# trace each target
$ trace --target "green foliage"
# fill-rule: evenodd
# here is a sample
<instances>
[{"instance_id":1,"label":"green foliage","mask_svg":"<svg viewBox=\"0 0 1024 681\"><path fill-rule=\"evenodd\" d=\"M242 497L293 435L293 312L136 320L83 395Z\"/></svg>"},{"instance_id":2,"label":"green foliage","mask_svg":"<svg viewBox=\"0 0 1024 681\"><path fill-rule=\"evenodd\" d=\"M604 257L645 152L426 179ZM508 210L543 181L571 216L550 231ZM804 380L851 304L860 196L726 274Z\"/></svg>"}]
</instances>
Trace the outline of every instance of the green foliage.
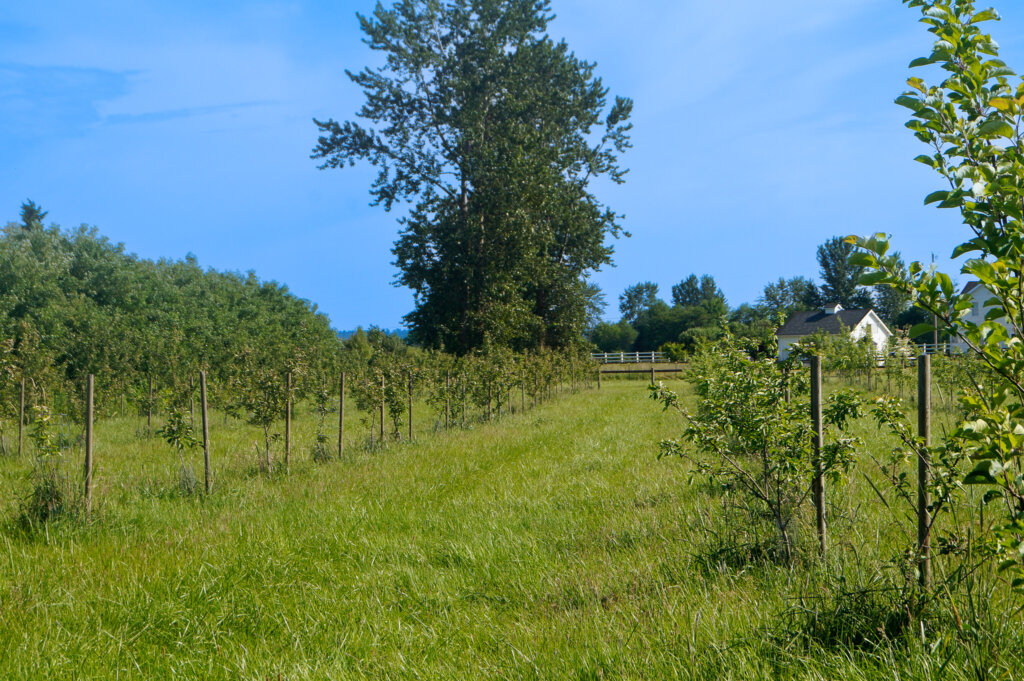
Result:
<instances>
[{"instance_id":1,"label":"green foliage","mask_svg":"<svg viewBox=\"0 0 1024 681\"><path fill-rule=\"evenodd\" d=\"M874 309L882 320L892 329L898 326L907 325L906 313L911 309L912 297L909 292L901 288L883 285L876 288ZM902 272L901 276L906 276L906 266L899 253L894 253L895 259L892 264L896 270Z\"/></svg>"},{"instance_id":2,"label":"green foliage","mask_svg":"<svg viewBox=\"0 0 1024 681\"><path fill-rule=\"evenodd\" d=\"M62 468L62 443L55 430L52 413L48 407L39 404L31 409L32 424L28 434L34 448L34 461L31 475L32 487L28 497L24 499L21 506L20 519L23 524L45 523L63 517L75 517L81 509L80 499L72 488L70 479Z\"/></svg>"},{"instance_id":3,"label":"green foliage","mask_svg":"<svg viewBox=\"0 0 1024 681\"><path fill-rule=\"evenodd\" d=\"M229 387L231 398L228 408L231 412L246 419L249 424L262 428L264 444L262 466L268 473L272 471L271 442L281 436L277 433L273 433L272 428L276 422L283 418L288 400L286 372L281 366L279 357L263 348L246 348L236 356L234 362L238 372L233 377Z\"/></svg>"},{"instance_id":4,"label":"green foliage","mask_svg":"<svg viewBox=\"0 0 1024 681\"><path fill-rule=\"evenodd\" d=\"M837 236L830 239L818 247L817 254L822 282L820 293L823 303L828 304L838 303L847 309L864 309L871 308L873 302L869 291L861 287L859 282L864 266L851 264L850 257L855 248L842 237Z\"/></svg>"},{"instance_id":5,"label":"green foliage","mask_svg":"<svg viewBox=\"0 0 1024 681\"><path fill-rule=\"evenodd\" d=\"M850 260L867 271L861 283L892 286L910 295L918 307L935 316L941 329L959 337L988 366L991 379L960 398L966 417L962 425L946 438L946 448L964 450L974 464L963 482L991 489L989 508L1001 513L1000 522L978 528L988 541L992 554L1016 586L1024 586L1024 406L1024 343L1021 338L1024 327L1024 226L1020 200L1024 192L1024 141L1021 132L1024 85L1011 81L1012 71L998 57L998 46L979 24L998 16L992 11L975 12L973 2L905 0L909 6L922 10L922 21L937 38L931 55L914 61L911 66L936 65L946 72L945 81L933 87L916 77L907 80L909 88L896 102L913 112L907 126L932 152L916 159L934 169L948 186L927 196L924 203L959 210L972 236L954 250L953 258L973 253L960 272L981 282L981 289L993 294L985 321L976 324L967 318L974 297L956 292L951 277L915 261L904 271L897 254L890 254L887 235L847 240L861 249ZM930 323L911 329L911 335L928 332Z\"/></svg>"},{"instance_id":6,"label":"green foliage","mask_svg":"<svg viewBox=\"0 0 1024 681\"><path fill-rule=\"evenodd\" d=\"M26 200L26 202L22 203L20 213L22 229L29 231L38 229L42 229L44 220L49 212L42 210L33 200Z\"/></svg>"},{"instance_id":7,"label":"green foliage","mask_svg":"<svg viewBox=\"0 0 1024 681\"><path fill-rule=\"evenodd\" d=\"M299 354L322 367L336 366L339 342L324 315L277 283L260 281L256 276L203 270L191 256L178 262L141 260L87 227L67 232L54 227L25 230L12 222L0 235L0 339L12 345L6 370L16 379L28 378L28 403L45 403L80 420L83 410L81 384L88 373L96 375L96 409L100 417L119 411L121 394L127 395L135 409L145 414L150 376L154 380L160 401L187 399L189 380L202 368L210 375L211 397L225 407L228 397L224 389L239 369L233 359L247 347L261 347L283 364ZM16 398L8 382L2 389L0 404L7 411Z\"/></svg>"},{"instance_id":8,"label":"green foliage","mask_svg":"<svg viewBox=\"0 0 1024 681\"><path fill-rule=\"evenodd\" d=\"M672 287L672 300L674 305L681 307L697 306L717 298L724 306L726 302L724 295L712 276L705 274L698 279L695 274L691 274L685 279Z\"/></svg>"},{"instance_id":9,"label":"green foliage","mask_svg":"<svg viewBox=\"0 0 1024 681\"><path fill-rule=\"evenodd\" d=\"M782 323L794 311L814 310L820 308L822 304L820 293L813 282L801 276L788 279L781 278L776 282L767 284L757 302L759 308L765 315Z\"/></svg>"},{"instance_id":10,"label":"green foliage","mask_svg":"<svg viewBox=\"0 0 1024 681\"><path fill-rule=\"evenodd\" d=\"M725 314L721 301L716 298L697 306L683 308L676 306L670 307L660 300L639 316L635 324L638 334L634 346L634 350L645 351L656 350L667 343L674 342L690 343L690 339L684 339L683 334L689 330L699 328L720 328Z\"/></svg>"},{"instance_id":11,"label":"green foliage","mask_svg":"<svg viewBox=\"0 0 1024 681\"><path fill-rule=\"evenodd\" d=\"M698 402L695 410L684 408L678 394L661 385L652 387L652 397L662 402L664 409L678 409L688 422L682 439L663 440L659 456L674 455L687 459L693 464L692 475L699 476L728 493L747 517L738 521L773 528L778 542L775 556L785 563L794 559L793 525L809 496L809 486L815 471L809 405L803 398L808 383L794 361L781 365L772 357L753 359L741 342L728 335L716 343L704 345L692 360L688 377L693 383ZM831 440L821 453L821 471L836 479L850 467L856 439L844 437ZM843 392L832 395L822 415L841 433L860 415L859 401L853 393Z\"/></svg>"},{"instance_id":12,"label":"green foliage","mask_svg":"<svg viewBox=\"0 0 1024 681\"><path fill-rule=\"evenodd\" d=\"M603 177L622 183L625 173L617 159L628 147L632 101L619 98L609 105L607 90L594 75L594 65L581 60L545 33L552 17L548 0L403 0L388 8L379 3L371 16L359 16L367 46L382 53L383 65L348 74L367 99L358 116L367 123L315 121L321 135L312 156L323 161L321 168L337 168L367 160L380 170L371 191L375 202L389 211L397 201L415 201L394 248L399 282L413 290L417 307L405 317L418 344L463 354L490 344L519 348L566 347L578 341L591 316L595 289L586 282L589 274L611 261L612 250L604 240L620 235L619 217L594 197L589 184Z\"/></svg>"},{"instance_id":13,"label":"green foliage","mask_svg":"<svg viewBox=\"0 0 1024 681\"><path fill-rule=\"evenodd\" d=\"M202 443L196 438L193 426L190 420L182 411L176 409L170 413L164 426L156 431L157 435L163 438L175 451L178 455L180 464L179 473L179 480L182 493L187 495L193 493L197 485L197 481L194 471L185 458L185 453L200 446Z\"/></svg>"},{"instance_id":14,"label":"green foliage","mask_svg":"<svg viewBox=\"0 0 1024 681\"><path fill-rule=\"evenodd\" d=\"M590 339L597 347L602 352L631 351L639 333L627 320L623 319L616 323L602 322L596 325L590 335Z\"/></svg>"},{"instance_id":15,"label":"green foliage","mask_svg":"<svg viewBox=\"0 0 1024 681\"><path fill-rule=\"evenodd\" d=\"M619 297L619 309L623 319L633 325L643 313L651 309L660 302L658 298L658 284L648 281L628 286Z\"/></svg>"},{"instance_id":16,"label":"green foliage","mask_svg":"<svg viewBox=\"0 0 1024 681\"><path fill-rule=\"evenodd\" d=\"M847 376L860 372L865 372L878 364L877 348L868 335L856 341L852 339L847 329L840 325L840 332L835 334L818 331L803 338L792 346L791 353L804 359L814 355L822 356L823 370L827 372L840 372Z\"/></svg>"}]
</instances>

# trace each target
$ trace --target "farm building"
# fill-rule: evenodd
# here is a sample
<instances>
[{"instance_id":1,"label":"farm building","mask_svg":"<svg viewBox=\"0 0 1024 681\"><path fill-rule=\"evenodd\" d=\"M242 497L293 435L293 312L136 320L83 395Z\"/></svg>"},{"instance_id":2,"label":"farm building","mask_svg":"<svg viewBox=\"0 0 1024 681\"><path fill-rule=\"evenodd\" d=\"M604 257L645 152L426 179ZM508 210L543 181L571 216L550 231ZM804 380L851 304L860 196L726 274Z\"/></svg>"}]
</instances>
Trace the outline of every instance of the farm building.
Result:
<instances>
[{"instance_id":1,"label":"farm building","mask_svg":"<svg viewBox=\"0 0 1024 681\"><path fill-rule=\"evenodd\" d=\"M965 320L978 325L983 322L989 309L987 303L996 296L977 281L973 281L966 284L961 295L969 295L973 300L972 309L965 315ZM962 338L956 336L952 341L952 347L962 352L966 352L969 348ZM998 319L1009 332L1009 327L1003 318Z\"/></svg>"},{"instance_id":2,"label":"farm building","mask_svg":"<svg viewBox=\"0 0 1024 681\"><path fill-rule=\"evenodd\" d=\"M848 333L853 340L860 340L869 334L879 353L883 353L892 333L872 309L846 310L838 304L830 304L820 310L797 312L792 314L783 326L776 331L778 342L778 356L781 361L788 358L790 353L789 348L795 343L808 336L821 332L833 335L843 332Z\"/></svg>"}]
</instances>

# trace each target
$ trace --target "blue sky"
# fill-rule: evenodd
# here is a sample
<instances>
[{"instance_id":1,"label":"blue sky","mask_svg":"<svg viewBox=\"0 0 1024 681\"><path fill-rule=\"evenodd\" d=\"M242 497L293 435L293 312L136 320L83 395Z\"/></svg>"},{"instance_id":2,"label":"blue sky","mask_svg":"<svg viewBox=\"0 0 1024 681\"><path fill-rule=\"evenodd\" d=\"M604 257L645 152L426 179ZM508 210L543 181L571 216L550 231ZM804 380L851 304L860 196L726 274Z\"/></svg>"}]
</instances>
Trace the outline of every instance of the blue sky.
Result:
<instances>
[{"instance_id":1,"label":"blue sky","mask_svg":"<svg viewBox=\"0 0 1024 681\"><path fill-rule=\"evenodd\" d=\"M0 5L0 222L16 219L20 202L30 197L49 211L49 219L68 228L86 222L145 258L181 258L191 251L205 267L256 272L319 304L339 329L372 324L396 328L413 304L410 292L393 286L392 246L400 213L369 207L370 167L320 172L308 157L317 135L312 117L352 118L362 97L344 76L377 58L361 43L355 13L372 11L373 0L249 2L58 0L45 3L7 2ZM663 294L689 273L714 275L732 305L755 300L766 283L781 276L816 276L815 248L832 235L886 231L910 259L946 258L965 233L954 214L922 206L923 196L940 185L929 169L911 160L923 150L903 126L907 116L891 102L903 89L909 61L930 51L931 37L899 0L724 0L697 2L686 0L554 0L553 36L565 38L576 54L594 62L612 93L635 99L633 148L624 160L631 171L625 186L598 186L599 196L622 214L633 237L616 242L616 266L594 275L610 301L608 317L617 317L616 298L626 285L647 279L660 283ZM988 24L1010 65L1024 70L1024 6L1003 0L1003 22Z\"/></svg>"}]
</instances>

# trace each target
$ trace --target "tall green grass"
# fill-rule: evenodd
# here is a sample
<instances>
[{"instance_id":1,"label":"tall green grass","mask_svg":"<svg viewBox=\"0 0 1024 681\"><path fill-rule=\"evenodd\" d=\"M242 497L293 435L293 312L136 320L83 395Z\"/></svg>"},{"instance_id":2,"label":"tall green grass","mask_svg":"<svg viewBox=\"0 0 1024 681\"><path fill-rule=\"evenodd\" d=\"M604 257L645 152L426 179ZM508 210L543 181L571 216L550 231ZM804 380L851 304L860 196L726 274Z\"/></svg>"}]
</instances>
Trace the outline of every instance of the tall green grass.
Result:
<instances>
[{"instance_id":1,"label":"tall green grass","mask_svg":"<svg viewBox=\"0 0 1024 681\"><path fill-rule=\"evenodd\" d=\"M346 461L310 462L314 417L299 409L291 473L259 474L255 431L217 415L213 422L214 493L184 496L179 489L177 457L162 441L142 436L138 418L113 419L97 425L94 516L27 527L16 522L19 499L29 492L29 457L0 459L4 527L0 531L0 677L15 679L764 679L976 678L967 654L947 630L903 633L898 641L879 646L839 646L806 635L807 611L838 605L823 598L834 591L836 574L858 585L886 566L902 531L887 524L867 483L856 477L830 494L835 555L826 566L809 557L792 567L731 561L722 532L729 499L701 481L691 482L681 461L656 459L658 440L679 435L680 423L659 410L639 381L605 380L602 390L580 392L530 411L462 430L438 431L422 410L415 441L369 451L360 446L367 429L350 413ZM1020 633L999 639L994 673L1019 670ZM866 422L863 433L879 451L891 445ZM192 463L201 478L201 455L193 454Z\"/></svg>"}]
</instances>

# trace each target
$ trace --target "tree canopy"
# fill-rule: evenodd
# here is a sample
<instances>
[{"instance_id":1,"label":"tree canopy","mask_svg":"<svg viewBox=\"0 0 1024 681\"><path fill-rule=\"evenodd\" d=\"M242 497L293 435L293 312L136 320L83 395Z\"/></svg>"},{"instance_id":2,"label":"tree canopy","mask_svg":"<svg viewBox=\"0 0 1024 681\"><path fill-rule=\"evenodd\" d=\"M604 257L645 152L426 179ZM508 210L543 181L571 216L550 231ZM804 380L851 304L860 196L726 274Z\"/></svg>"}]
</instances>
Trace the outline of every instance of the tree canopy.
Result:
<instances>
[{"instance_id":1,"label":"tree canopy","mask_svg":"<svg viewBox=\"0 0 1024 681\"><path fill-rule=\"evenodd\" d=\"M618 98L609 106L607 90L594 74L594 64L578 59L564 42L555 42L545 33L552 17L548 0L401 0L389 9L379 3L371 16L358 17L368 45L385 56L384 66L347 74L363 90L366 100L358 115L365 123L315 120L321 135L312 155L327 169L368 161L380 170L371 190L374 203L390 210L400 201L413 202L393 250L399 272L395 281L412 289L416 308L406 316L414 341L463 353L488 343L523 348L567 345L578 341L587 323L594 292L587 282L589 274L610 262L613 250L605 240L622 234L618 215L594 197L589 185L601 176L622 183L625 173L617 159L629 146L631 100Z\"/></svg>"},{"instance_id":2,"label":"tree canopy","mask_svg":"<svg viewBox=\"0 0 1024 681\"><path fill-rule=\"evenodd\" d=\"M851 244L846 242L844 237L837 236L830 239L818 247L817 255L822 283L820 288L822 303L838 303L848 309L869 308L873 305L870 292L858 284L864 268L850 263L850 257L856 248Z\"/></svg>"},{"instance_id":3,"label":"tree canopy","mask_svg":"<svg viewBox=\"0 0 1024 681\"><path fill-rule=\"evenodd\" d=\"M619 297L619 309L625 321L632 324L639 318L640 314L658 302L658 297L659 286L655 283L648 281L628 286Z\"/></svg>"},{"instance_id":4,"label":"tree canopy","mask_svg":"<svg viewBox=\"0 0 1024 681\"><path fill-rule=\"evenodd\" d=\"M27 376L39 390L80 382L86 373L96 374L98 383L129 390L151 376L163 387L185 380L202 368L223 386L243 355L259 355L267 365L284 372L299 365L335 361L340 344L327 319L312 304L291 294L285 286L260 280L253 273L242 274L202 269L192 255L180 261L139 259L85 225L69 232L54 226L44 228L33 219L31 230L12 221L0 233L0 337L11 342L9 369L17 376Z\"/></svg>"}]
</instances>

